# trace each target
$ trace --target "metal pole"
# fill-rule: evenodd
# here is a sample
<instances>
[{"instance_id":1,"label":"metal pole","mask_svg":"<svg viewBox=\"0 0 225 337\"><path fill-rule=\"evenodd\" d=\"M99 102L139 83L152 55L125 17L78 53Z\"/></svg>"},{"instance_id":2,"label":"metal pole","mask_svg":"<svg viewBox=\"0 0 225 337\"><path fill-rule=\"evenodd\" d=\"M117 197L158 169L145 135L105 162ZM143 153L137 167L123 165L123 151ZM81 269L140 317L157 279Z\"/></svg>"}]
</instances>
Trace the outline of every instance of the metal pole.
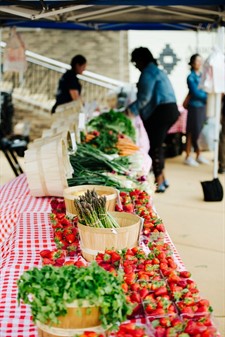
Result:
<instances>
[{"instance_id":1,"label":"metal pole","mask_svg":"<svg viewBox=\"0 0 225 337\"><path fill-rule=\"evenodd\" d=\"M218 178L218 164L219 144L219 137L220 127L221 109L221 105L222 93L216 93L215 96L215 125L214 144L214 161L213 176L214 178ZM219 27L218 30L217 35L218 45L223 53L224 55L224 27ZM222 70L223 72L225 76L225 69Z\"/></svg>"},{"instance_id":2,"label":"metal pole","mask_svg":"<svg viewBox=\"0 0 225 337\"><path fill-rule=\"evenodd\" d=\"M3 60L2 55L1 44L0 46L0 124L1 126L2 112L2 95L1 91L2 83L2 58ZM2 41L2 27L0 27L0 41Z\"/></svg>"},{"instance_id":3,"label":"metal pole","mask_svg":"<svg viewBox=\"0 0 225 337\"><path fill-rule=\"evenodd\" d=\"M196 53L199 53L199 29L197 29L196 34Z\"/></svg>"},{"instance_id":4,"label":"metal pole","mask_svg":"<svg viewBox=\"0 0 225 337\"><path fill-rule=\"evenodd\" d=\"M216 110L215 117L215 123L214 146L214 159L213 176L214 178L218 178L218 162L219 144L219 137L220 125L221 107L221 95L220 93L216 93L215 102L215 112Z\"/></svg>"}]
</instances>

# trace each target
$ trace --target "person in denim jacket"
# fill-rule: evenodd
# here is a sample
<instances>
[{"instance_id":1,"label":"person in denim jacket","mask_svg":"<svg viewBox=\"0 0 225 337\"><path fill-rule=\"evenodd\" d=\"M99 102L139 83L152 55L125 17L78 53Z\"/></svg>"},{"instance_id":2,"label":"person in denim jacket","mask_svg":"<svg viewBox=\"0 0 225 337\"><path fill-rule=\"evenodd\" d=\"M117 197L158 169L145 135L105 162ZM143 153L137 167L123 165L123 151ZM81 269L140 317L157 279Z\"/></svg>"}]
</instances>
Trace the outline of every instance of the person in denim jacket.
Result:
<instances>
[{"instance_id":1,"label":"person in denim jacket","mask_svg":"<svg viewBox=\"0 0 225 337\"><path fill-rule=\"evenodd\" d=\"M158 68L157 62L151 53L147 48L141 47L134 50L131 55L131 61L141 72L141 74L137 86L138 89L136 101L129 105L128 110L128 114L137 116L138 114L142 119L150 141L150 149L149 154L152 159L153 170L155 177L155 181L157 184L157 192L164 192L168 185L168 183L165 177L164 168L165 164L163 144L169 129L177 120L179 116L179 112L177 107L175 94L169 79L164 71Z\"/></svg>"},{"instance_id":2,"label":"person in denim jacket","mask_svg":"<svg viewBox=\"0 0 225 337\"><path fill-rule=\"evenodd\" d=\"M199 84L201 77L200 68L201 70L202 60L200 54L195 54L191 56L189 64L191 67L191 72L187 79L187 83L189 90L190 99L188 105L188 110L186 132L186 158L184 162L187 165L195 167L201 164L208 164L208 160L207 160L201 155L200 150L198 144L198 139L203 127L206 120L206 109L207 93L201 89L199 89ZM192 145L196 154L196 160L191 157L191 153Z\"/></svg>"}]
</instances>

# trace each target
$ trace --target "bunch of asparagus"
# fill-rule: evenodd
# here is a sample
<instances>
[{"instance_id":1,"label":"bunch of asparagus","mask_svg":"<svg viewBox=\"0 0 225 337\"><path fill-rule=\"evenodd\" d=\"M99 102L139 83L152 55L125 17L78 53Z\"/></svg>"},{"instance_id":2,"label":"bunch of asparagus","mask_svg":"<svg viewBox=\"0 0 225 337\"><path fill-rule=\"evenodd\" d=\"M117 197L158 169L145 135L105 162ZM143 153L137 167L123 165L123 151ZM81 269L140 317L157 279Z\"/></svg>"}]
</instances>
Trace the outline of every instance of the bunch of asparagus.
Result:
<instances>
[{"instance_id":1,"label":"bunch of asparagus","mask_svg":"<svg viewBox=\"0 0 225 337\"><path fill-rule=\"evenodd\" d=\"M75 209L80 223L87 226L101 228L117 228L120 226L113 217L107 212L106 207L106 196L98 196L95 190L88 190L84 195L79 197L79 198L74 200Z\"/></svg>"}]
</instances>

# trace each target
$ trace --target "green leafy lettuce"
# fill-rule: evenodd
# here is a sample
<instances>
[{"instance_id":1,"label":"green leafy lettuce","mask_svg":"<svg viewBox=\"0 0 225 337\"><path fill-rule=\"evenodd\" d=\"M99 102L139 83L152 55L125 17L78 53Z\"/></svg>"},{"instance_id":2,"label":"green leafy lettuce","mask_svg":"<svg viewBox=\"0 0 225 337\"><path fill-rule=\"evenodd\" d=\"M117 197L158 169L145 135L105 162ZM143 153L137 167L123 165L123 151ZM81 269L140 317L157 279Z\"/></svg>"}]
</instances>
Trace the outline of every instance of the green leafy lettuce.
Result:
<instances>
[{"instance_id":1,"label":"green leafy lettuce","mask_svg":"<svg viewBox=\"0 0 225 337\"><path fill-rule=\"evenodd\" d=\"M100 307L100 319L103 327L106 328L110 326L111 330L116 329L118 323L124 321L131 310L121 286L122 282L122 275L116 277L93 262L90 266L78 268L74 266L65 266L58 268L47 265L40 269L34 268L23 273L23 274L17 282L18 286L18 300L30 305L34 321L39 321L43 323L58 323L58 317L66 315L67 311L66 303L71 303L75 300L88 300L91 304L95 304Z\"/></svg>"}]
</instances>

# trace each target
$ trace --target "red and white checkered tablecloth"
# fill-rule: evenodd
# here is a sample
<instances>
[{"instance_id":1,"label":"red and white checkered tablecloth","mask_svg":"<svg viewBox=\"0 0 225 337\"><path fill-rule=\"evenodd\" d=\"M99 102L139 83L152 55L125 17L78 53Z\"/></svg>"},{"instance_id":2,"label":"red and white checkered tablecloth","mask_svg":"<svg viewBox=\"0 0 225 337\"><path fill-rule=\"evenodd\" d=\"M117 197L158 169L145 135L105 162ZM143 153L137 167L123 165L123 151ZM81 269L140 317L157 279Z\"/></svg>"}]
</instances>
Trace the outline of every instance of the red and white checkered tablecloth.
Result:
<instances>
[{"instance_id":1,"label":"red and white checkered tablecloth","mask_svg":"<svg viewBox=\"0 0 225 337\"><path fill-rule=\"evenodd\" d=\"M185 134L186 132L187 114L187 110L186 110L182 107L178 107L180 114L180 115L176 123L170 128L168 132L169 134L174 133L180 133Z\"/></svg>"},{"instance_id":2,"label":"red and white checkered tablecloth","mask_svg":"<svg viewBox=\"0 0 225 337\"><path fill-rule=\"evenodd\" d=\"M26 212L21 214L13 230L7 240L5 240L1 247L1 260L0 267L1 271L0 288L0 337L37 337L37 332L36 328L32 322L29 306L25 305L18 306L17 299L17 288L16 281L24 271L35 266L41 265L39 251L47 248L51 249L55 247L52 236L52 231L51 226L47 224L49 220L47 213Z\"/></svg>"},{"instance_id":3,"label":"red and white checkered tablecloth","mask_svg":"<svg viewBox=\"0 0 225 337\"><path fill-rule=\"evenodd\" d=\"M13 230L18 220L20 214L27 212L50 212L49 198L36 198L31 196L30 194L26 176L23 174L9 183L4 185L0 189L0 245L6 240Z\"/></svg>"},{"instance_id":4,"label":"red and white checkered tablecloth","mask_svg":"<svg viewBox=\"0 0 225 337\"><path fill-rule=\"evenodd\" d=\"M18 306L17 301L17 287L16 283L21 274L26 270L41 265L41 261L39 253L42 249L51 249L55 248L53 237L52 229L49 223L49 198L35 198L30 196L26 178L23 174L15 179L1 188L0 192L2 196L0 205L3 218L0 218L1 228L0 232L2 239L0 246L0 271L1 275L0 280L0 337L37 337L37 330L32 321L29 307L25 305ZM181 269L185 268L169 236L167 234L166 240L174 249L174 256L175 260ZM5 215L11 212L11 218L5 219ZM7 234L4 236L4 229Z\"/></svg>"}]
</instances>

